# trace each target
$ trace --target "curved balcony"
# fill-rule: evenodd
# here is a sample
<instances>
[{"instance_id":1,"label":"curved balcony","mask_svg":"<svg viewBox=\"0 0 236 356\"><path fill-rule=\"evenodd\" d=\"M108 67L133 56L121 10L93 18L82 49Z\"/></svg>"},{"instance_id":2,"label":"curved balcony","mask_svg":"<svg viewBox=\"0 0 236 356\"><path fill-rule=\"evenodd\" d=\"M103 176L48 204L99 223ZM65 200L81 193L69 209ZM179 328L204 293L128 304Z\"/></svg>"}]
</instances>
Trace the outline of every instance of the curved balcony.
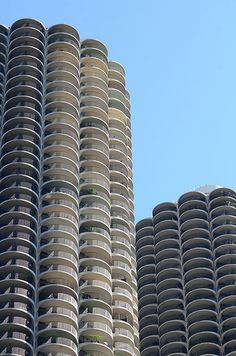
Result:
<instances>
[{"instance_id":1,"label":"curved balcony","mask_svg":"<svg viewBox=\"0 0 236 356\"><path fill-rule=\"evenodd\" d=\"M211 250L211 242L208 240L204 238L198 237L200 238L196 237L193 239L189 239L185 242L182 245L182 250L183 254L188 253L187 255L191 255L191 252L193 249L197 251L198 249Z\"/></svg>"},{"instance_id":2,"label":"curved balcony","mask_svg":"<svg viewBox=\"0 0 236 356\"><path fill-rule=\"evenodd\" d=\"M14 38L10 38L9 47L9 52L17 48L24 46L35 48L36 48L41 52L43 53L44 51L44 45L41 40L36 37L26 36L22 36Z\"/></svg>"},{"instance_id":3,"label":"curved balcony","mask_svg":"<svg viewBox=\"0 0 236 356\"><path fill-rule=\"evenodd\" d=\"M235 235L236 233L236 226L234 225L227 224L225 225L219 226L217 227L212 231L213 237L214 240L222 235Z\"/></svg>"},{"instance_id":4,"label":"curved balcony","mask_svg":"<svg viewBox=\"0 0 236 356\"><path fill-rule=\"evenodd\" d=\"M76 48L79 49L79 41L77 37L78 37L71 33L66 31L66 28L63 32L63 28L61 28L60 31L57 31L48 35L47 42L48 46L55 43L68 43L72 45Z\"/></svg>"},{"instance_id":5,"label":"curved balcony","mask_svg":"<svg viewBox=\"0 0 236 356\"><path fill-rule=\"evenodd\" d=\"M24 28L27 29L28 27L32 27L38 30L44 34L45 30L45 28L43 24L37 20L30 18L23 18L18 20L13 23L10 29L10 33L11 33L15 30L20 28Z\"/></svg>"},{"instance_id":6,"label":"curved balcony","mask_svg":"<svg viewBox=\"0 0 236 356\"><path fill-rule=\"evenodd\" d=\"M110 245L106 242L104 241L91 239L91 235L89 239L80 240L80 253L89 257L92 258L98 257L106 262L111 260L111 252Z\"/></svg>"},{"instance_id":7,"label":"curved balcony","mask_svg":"<svg viewBox=\"0 0 236 356\"><path fill-rule=\"evenodd\" d=\"M192 280L185 284L185 288L186 294L187 294L192 291L196 289L207 288L213 290L214 290L215 286L214 282L212 279L206 278L200 277L202 278L196 278Z\"/></svg>"},{"instance_id":8,"label":"curved balcony","mask_svg":"<svg viewBox=\"0 0 236 356\"><path fill-rule=\"evenodd\" d=\"M55 37L54 39L56 40L54 42L48 43L47 50L47 54L49 55L52 53L60 51L63 52L68 52L72 54L78 59L79 57L79 49L78 44L73 41L75 40L73 40L69 42L64 36L64 42L62 37L62 41L57 41Z\"/></svg>"},{"instance_id":9,"label":"curved balcony","mask_svg":"<svg viewBox=\"0 0 236 356\"><path fill-rule=\"evenodd\" d=\"M88 64L88 63L87 59L90 58L96 61L97 66L107 72L108 68L107 63L107 56L105 52L104 51L104 45L100 43L98 47L97 43L98 45L98 40L95 44L96 47L91 47L91 43L89 47L86 47L86 42L85 44L83 40L81 47L81 63L85 64L84 65ZM103 64L98 65L98 61L99 61ZM101 48L102 45L102 50Z\"/></svg>"},{"instance_id":10,"label":"curved balcony","mask_svg":"<svg viewBox=\"0 0 236 356\"><path fill-rule=\"evenodd\" d=\"M213 296L214 293L206 291L202 296L201 298L196 298L195 300L191 301L189 301L189 303L186 308L187 316L187 317L192 313L201 310L208 310L216 312L217 308L216 307L216 303L214 295Z\"/></svg>"},{"instance_id":11,"label":"curved balcony","mask_svg":"<svg viewBox=\"0 0 236 356\"><path fill-rule=\"evenodd\" d=\"M82 356L93 355L95 354L107 356L113 356L112 345L109 340L107 340L101 336L99 335L88 335L80 337L79 351L80 349L79 354Z\"/></svg>"},{"instance_id":12,"label":"curved balcony","mask_svg":"<svg viewBox=\"0 0 236 356\"><path fill-rule=\"evenodd\" d=\"M211 259L204 257L198 257L194 258L194 256L192 259L186 262L185 263L183 267L184 274L192 270L202 268L208 268L209 270L213 270L213 263L211 260Z\"/></svg>"},{"instance_id":13,"label":"curved balcony","mask_svg":"<svg viewBox=\"0 0 236 356\"><path fill-rule=\"evenodd\" d=\"M182 229L183 224L188 222L189 220L190 222L193 221L195 219L199 219L203 220L208 221L208 213L206 211L198 209L194 209L186 211L180 216L180 224ZM195 221L192 223L195 224Z\"/></svg>"},{"instance_id":14,"label":"curved balcony","mask_svg":"<svg viewBox=\"0 0 236 356\"><path fill-rule=\"evenodd\" d=\"M65 33L70 35L76 38L77 41L80 41L80 36L77 30L73 27L67 24L57 24L48 28L48 35L56 34L60 34L60 33L64 34Z\"/></svg>"},{"instance_id":15,"label":"curved balcony","mask_svg":"<svg viewBox=\"0 0 236 356\"><path fill-rule=\"evenodd\" d=\"M182 204L186 202L198 200L204 202L206 202L206 195L203 193L196 191L191 191L193 192L188 192L184 194L178 199L178 203L179 207L180 208Z\"/></svg>"},{"instance_id":16,"label":"curved balcony","mask_svg":"<svg viewBox=\"0 0 236 356\"><path fill-rule=\"evenodd\" d=\"M66 51L62 51L58 50L59 51L54 51L50 53L47 54L47 62L48 64L53 63L60 62L66 62L71 64L76 67L75 68L79 69L79 60L77 57L77 56L70 52ZM73 83L75 79L74 77L73 81ZM68 77L71 78L73 77Z\"/></svg>"},{"instance_id":17,"label":"curved balcony","mask_svg":"<svg viewBox=\"0 0 236 356\"><path fill-rule=\"evenodd\" d=\"M77 341L74 335L67 331L54 327L55 328L51 328L43 330L38 332L37 336L38 346L36 350L37 355L38 354L43 353L41 354L48 353L61 353L61 352L67 355L73 356L77 356L78 355L77 346Z\"/></svg>"},{"instance_id":18,"label":"curved balcony","mask_svg":"<svg viewBox=\"0 0 236 356\"><path fill-rule=\"evenodd\" d=\"M163 356L176 355L180 354L181 355L187 355L187 347L185 342L185 338L183 334L183 341L174 341L168 344L167 344L160 349L160 354Z\"/></svg>"},{"instance_id":19,"label":"curved balcony","mask_svg":"<svg viewBox=\"0 0 236 356\"><path fill-rule=\"evenodd\" d=\"M38 39L42 42L44 42L44 31L42 31L37 27L33 26L33 24L29 24L26 29L26 26L15 28L14 30L12 29L11 28L10 39L11 40L21 37L33 37Z\"/></svg>"},{"instance_id":20,"label":"curved balcony","mask_svg":"<svg viewBox=\"0 0 236 356\"><path fill-rule=\"evenodd\" d=\"M182 224L180 228L181 234L182 234L189 230L196 229L204 229L208 231L209 231L209 222L204 219L194 218L189 220L188 220Z\"/></svg>"},{"instance_id":21,"label":"curved balcony","mask_svg":"<svg viewBox=\"0 0 236 356\"><path fill-rule=\"evenodd\" d=\"M73 96L78 97L79 97L79 92L77 88L72 83L58 80L59 81L50 82L47 84L46 89L46 93L47 95L53 93L63 92L69 94L71 94L73 99Z\"/></svg>"},{"instance_id":22,"label":"curved balcony","mask_svg":"<svg viewBox=\"0 0 236 356\"><path fill-rule=\"evenodd\" d=\"M109 325L108 325L104 323L93 321L89 321L85 322L81 322L79 332L79 337L80 349L86 350L87 352L86 343L90 343L89 347L91 347L93 343L102 344L98 346L100 346L100 350L106 350L105 355L110 351L112 343L112 330ZM86 344L84 345L82 347L82 344ZM101 346L106 346L104 347Z\"/></svg>"},{"instance_id":23,"label":"curved balcony","mask_svg":"<svg viewBox=\"0 0 236 356\"><path fill-rule=\"evenodd\" d=\"M207 212L207 206L205 201L197 200L189 200L191 201L187 201L183 203L182 203L179 209L179 214L181 218L183 213L189 212L189 213L193 210L198 210L202 211Z\"/></svg>"},{"instance_id":24,"label":"curved balcony","mask_svg":"<svg viewBox=\"0 0 236 356\"><path fill-rule=\"evenodd\" d=\"M212 258L212 253L210 249L203 248L199 247L195 247L185 252L182 257L183 259L183 265L185 270L185 263L192 260L194 257L194 259L199 258L205 258L211 260ZM188 267L187 268L188 270Z\"/></svg>"}]
</instances>

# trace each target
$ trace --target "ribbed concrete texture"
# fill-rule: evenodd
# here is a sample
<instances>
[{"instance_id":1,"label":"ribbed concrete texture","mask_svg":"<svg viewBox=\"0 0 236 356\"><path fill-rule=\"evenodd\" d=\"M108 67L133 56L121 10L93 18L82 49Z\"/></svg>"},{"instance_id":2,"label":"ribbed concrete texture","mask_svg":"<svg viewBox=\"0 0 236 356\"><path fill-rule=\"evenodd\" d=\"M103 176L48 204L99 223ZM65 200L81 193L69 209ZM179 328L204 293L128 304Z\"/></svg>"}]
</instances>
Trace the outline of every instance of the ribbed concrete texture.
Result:
<instances>
[{"instance_id":1,"label":"ribbed concrete texture","mask_svg":"<svg viewBox=\"0 0 236 356\"><path fill-rule=\"evenodd\" d=\"M153 218L141 220L136 226L137 234L136 248L137 252L138 288L141 356L187 356L226 356L236 356L236 192L226 188L217 188L205 193L198 191L189 192L181 196L177 203L163 203L156 206L153 211Z\"/></svg>"},{"instance_id":2,"label":"ribbed concrete texture","mask_svg":"<svg viewBox=\"0 0 236 356\"><path fill-rule=\"evenodd\" d=\"M132 166L129 94L125 86L125 73L120 64L108 60L106 47L100 41L89 39L81 41L77 30L67 25L61 24L46 28L34 19L20 19L9 28L0 25L0 78L1 134L0 203L0 355L51 356L111 356L115 355L126 356L138 355L138 331L134 227L133 218Z\"/></svg>"}]
</instances>

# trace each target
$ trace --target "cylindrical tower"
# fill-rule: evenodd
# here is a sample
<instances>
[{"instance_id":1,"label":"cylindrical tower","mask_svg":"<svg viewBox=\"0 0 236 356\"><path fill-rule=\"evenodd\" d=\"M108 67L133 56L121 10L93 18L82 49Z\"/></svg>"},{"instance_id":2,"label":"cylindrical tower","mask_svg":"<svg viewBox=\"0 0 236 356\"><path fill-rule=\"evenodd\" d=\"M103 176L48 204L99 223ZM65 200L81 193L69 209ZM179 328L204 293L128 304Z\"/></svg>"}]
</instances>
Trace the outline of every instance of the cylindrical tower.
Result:
<instances>
[{"instance_id":1,"label":"cylindrical tower","mask_svg":"<svg viewBox=\"0 0 236 356\"><path fill-rule=\"evenodd\" d=\"M233 190L226 188L204 187L194 191L183 194L176 203L162 203L156 206L153 211L153 218L140 221L136 226L137 233L136 238L140 333L140 350L142 356L160 354L160 356L175 355L216 355L220 356L231 355L235 353L236 337L234 325L235 318L234 311L236 300L236 290L234 286L235 272L235 256L234 240L236 236L236 222L235 218L236 194Z\"/></svg>"},{"instance_id":2,"label":"cylindrical tower","mask_svg":"<svg viewBox=\"0 0 236 356\"><path fill-rule=\"evenodd\" d=\"M137 302L132 177L132 164L129 95L125 86L125 72L119 63L109 61L106 47L98 40L89 39L81 41L78 32L69 25L61 24L46 28L36 20L22 19L15 22L10 28L0 26L0 111L1 115L0 202L0 354L38 356L85 356L139 355L138 319Z\"/></svg>"}]
</instances>

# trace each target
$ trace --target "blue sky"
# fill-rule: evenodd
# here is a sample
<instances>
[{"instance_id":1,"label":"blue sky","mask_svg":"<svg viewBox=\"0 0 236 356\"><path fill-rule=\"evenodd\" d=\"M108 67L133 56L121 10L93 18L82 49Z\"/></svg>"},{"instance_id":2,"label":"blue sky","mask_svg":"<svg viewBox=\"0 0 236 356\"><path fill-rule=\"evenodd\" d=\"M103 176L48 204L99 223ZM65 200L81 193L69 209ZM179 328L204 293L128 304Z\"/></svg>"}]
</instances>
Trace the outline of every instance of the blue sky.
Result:
<instances>
[{"instance_id":1,"label":"blue sky","mask_svg":"<svg viewBox=\"0 0 236 356\"><path fill-rule=\"evenodd\" d=\"M116 60L124 65L127 75L127 85L131 95L133 143L134 181L136 221L151 214L153 207L161 201L175 201L179 195L200 185L215 184L236 188L235 166L236 156L236 25L236 0L206 0L121 0L117 1L105 0L92 0L88 1L74 0L8 0L1 2L0 22L8 26L17 19L23 17L33 17L43 21L46 26L58 23L69 23L78 29L82 38L98 38L107 45L110 59Z\"/></svg>"}]
</instances>

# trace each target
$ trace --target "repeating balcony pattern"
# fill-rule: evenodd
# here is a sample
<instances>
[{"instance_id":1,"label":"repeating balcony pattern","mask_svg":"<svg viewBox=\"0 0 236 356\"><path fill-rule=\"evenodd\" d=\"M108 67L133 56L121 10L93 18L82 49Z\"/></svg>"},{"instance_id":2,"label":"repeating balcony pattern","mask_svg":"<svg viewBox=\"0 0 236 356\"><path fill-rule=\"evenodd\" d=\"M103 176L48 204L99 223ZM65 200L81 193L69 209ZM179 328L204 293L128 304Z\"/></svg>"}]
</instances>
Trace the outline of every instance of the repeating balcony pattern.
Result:
<instances>
[{"instance_id":1,"label":"repeating balcony pattern","mask_svg":"<svg viewBox=\"0 0 236 356\"><path fill-rule=\"evenodd\" d=\"M223 356L235 354L236 346L235 321L235 314L236 292L234 280L236 271L235 266L236 213L236 193L232 190L225 188L217 188L206 194L199 191L190 192L181 196L176 204L172 203L163 203L156 206L153 211L153 218L141 220L136 226L136 238L138 285L140 333L140 350L142 356L159 354L160 356L175 355L214 355Z\"/></svg>"},{"instance_id":2,"label":"repeating balcony pattern","mask_svg":"<svg viewBox=\"0 0 236 356\"><path fill-rule=\"evenodd\" d=\"M125 86L125 72L119 63L109 61L107 49L101 42L91 39L81 41L77 30L68 25L61 24L46 28L38 21L31 19L23 19L15 22L10 28L0 26L0 112L1 116L0 209L0 354L9 355L41 356L84 355L88 356L139 355L138 318L133 203L130 115L129 95Z\"/></svg>"}]
</instances>

